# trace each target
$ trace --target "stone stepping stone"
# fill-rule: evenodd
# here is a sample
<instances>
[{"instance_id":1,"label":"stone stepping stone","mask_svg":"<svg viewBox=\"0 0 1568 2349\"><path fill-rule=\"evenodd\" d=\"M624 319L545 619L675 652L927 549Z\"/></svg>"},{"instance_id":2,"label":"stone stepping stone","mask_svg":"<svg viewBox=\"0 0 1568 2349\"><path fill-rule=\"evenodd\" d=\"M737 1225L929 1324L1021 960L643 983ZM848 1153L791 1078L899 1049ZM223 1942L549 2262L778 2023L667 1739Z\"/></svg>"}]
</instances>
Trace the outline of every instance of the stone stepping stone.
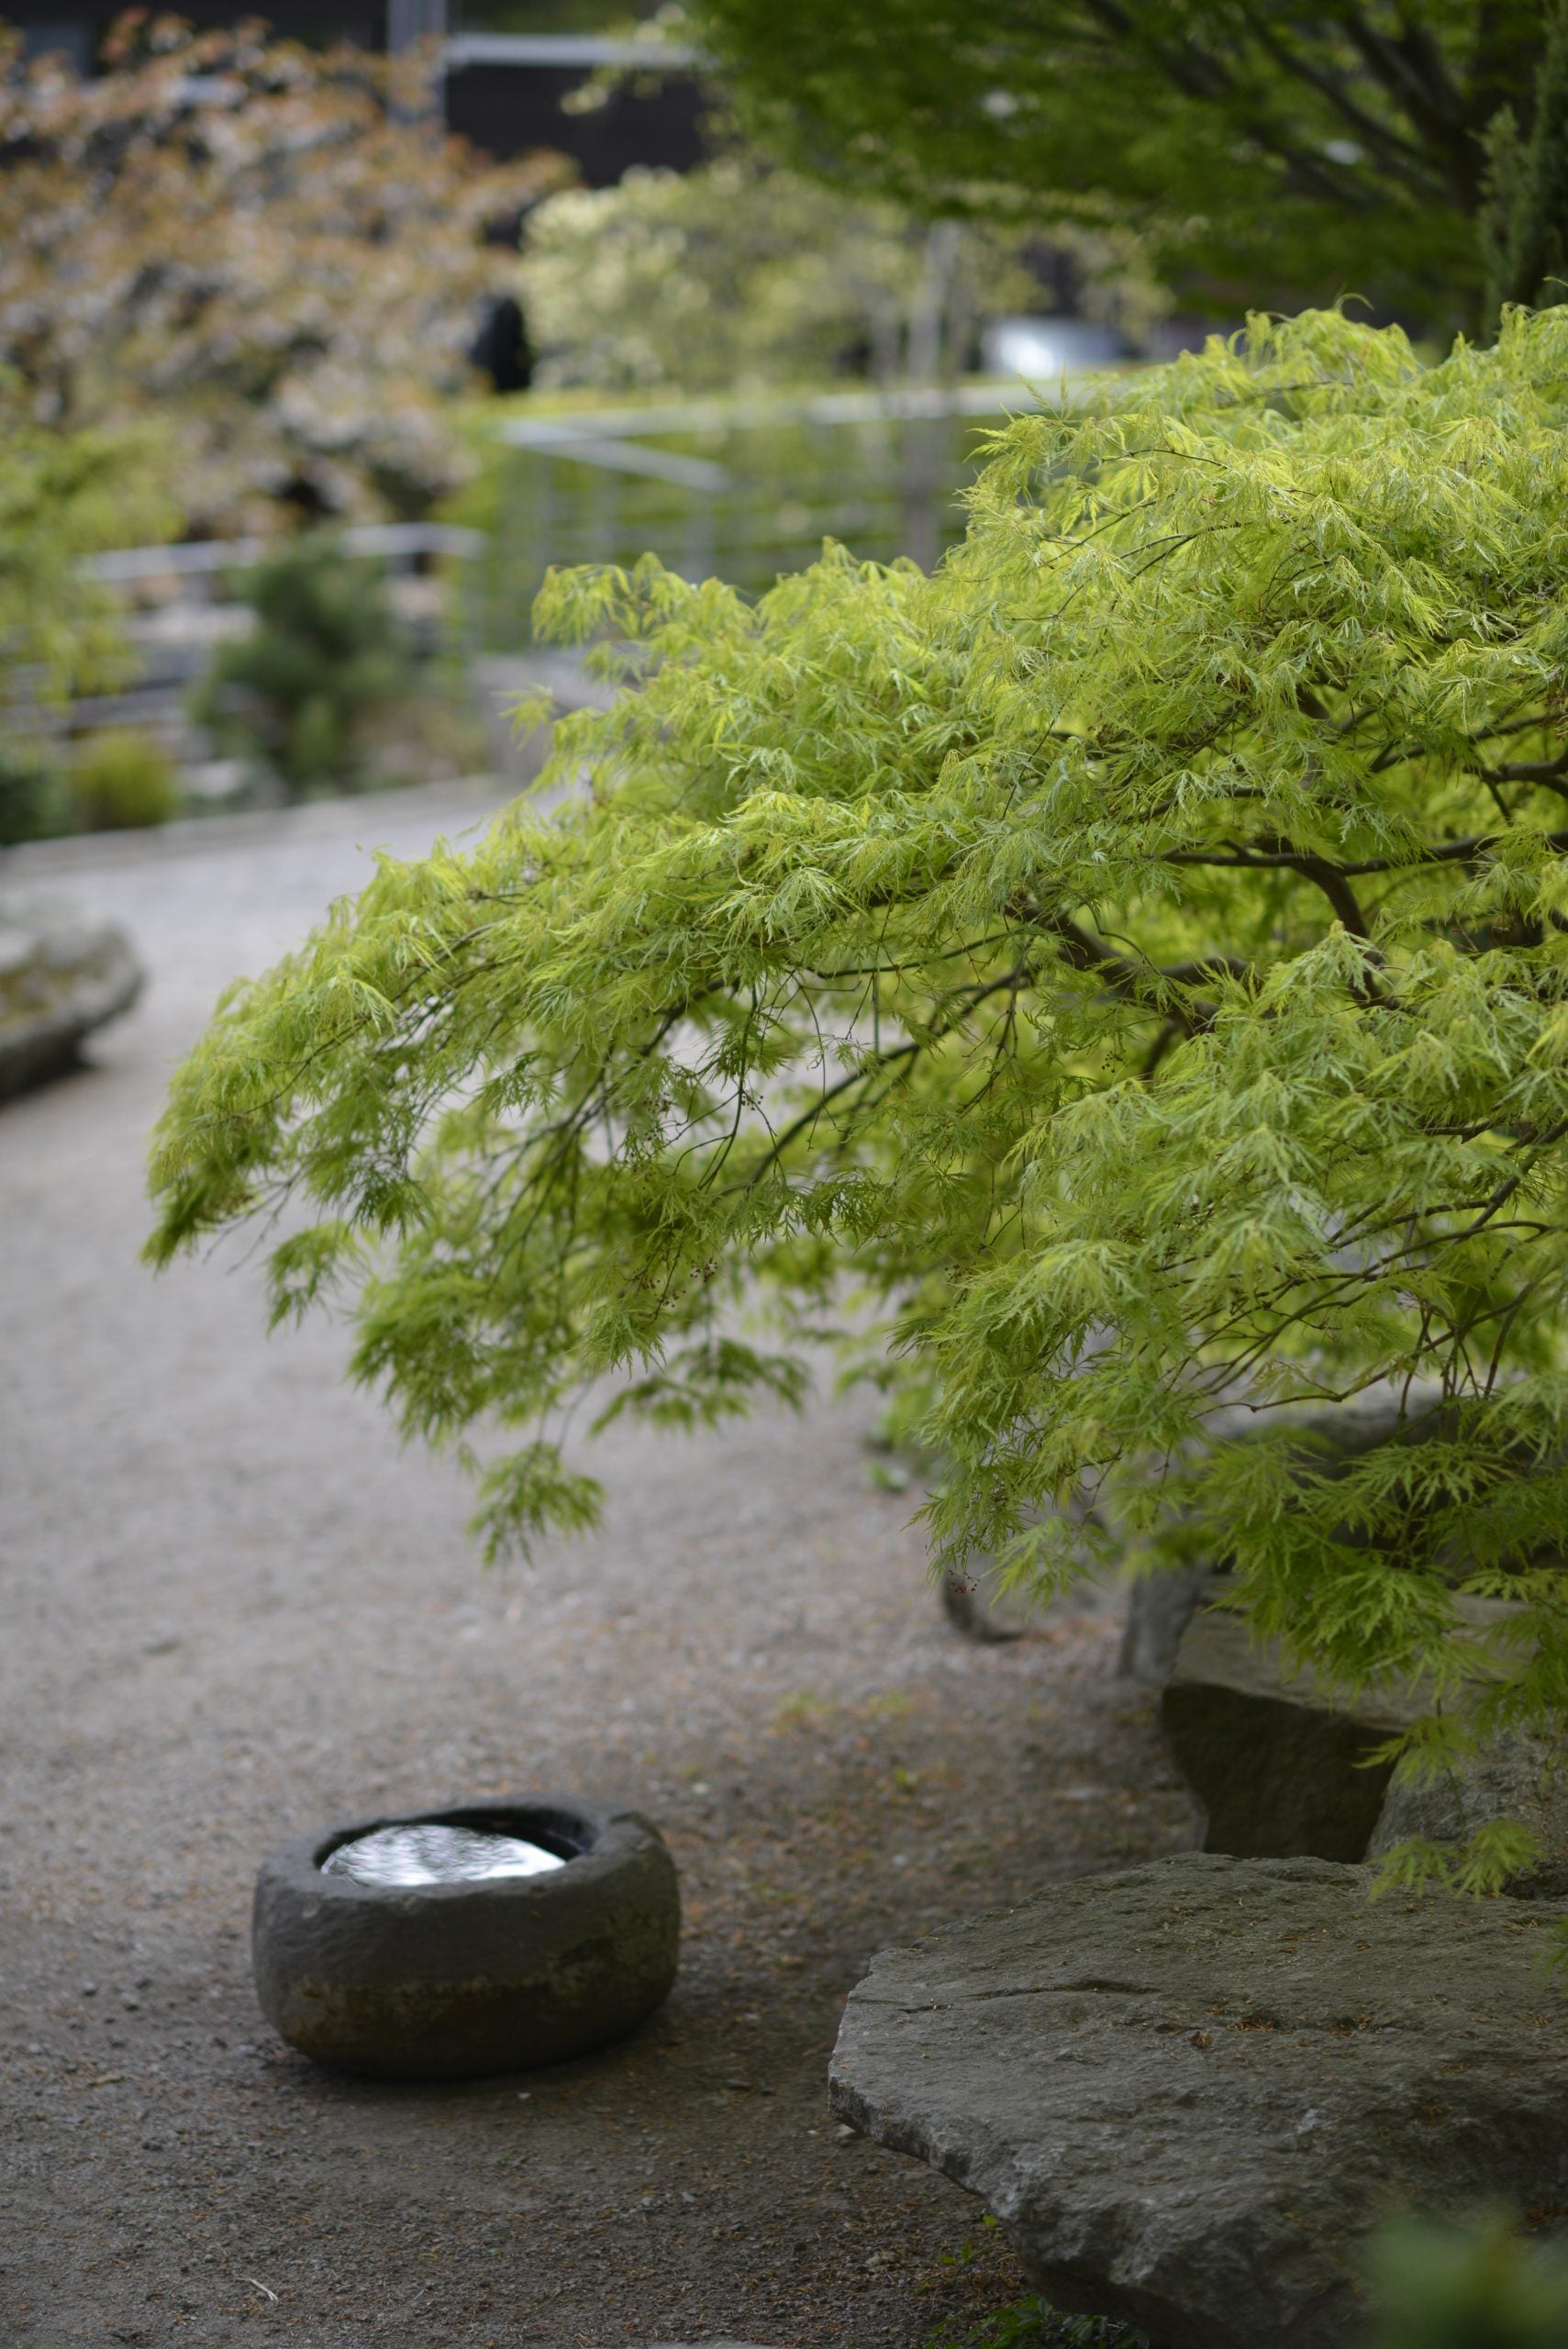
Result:
<instances>
[{"instance_id":1,"label":"stone stepping stone","mask_svg":"<svg viewBox=\"0 0 1568 2349\"><path fill-rule=\"evenodd\" d=\"M1412 2204L1456 2216L1499 2199L1568 2217L1568 1998L1542 1971L1568 1904L1551 1900L1368 1898L1373 1869L1308 1859L1249 1861L1187 1853L1162 1862L1046 1889L1018 1908L975 1918L880 1955L850 1998L829 2071L833 2110L879 2143L921 2158L979 2196L1012 2231L1036 2285L1056 2307L1129 2321L1163 2349L1346 2349L1364 2316L1359 2269L1363 2238L1386 2214Z\"/></svg>"},{"instance_id":2,"label":"stone stepping stone","mask_svg":"<svg viewBox=\"0 0 1568 2349\"><path fill-rule=\"evenodd\" d=\"M139 993L144 974L126 937L114 924L83 918L49 901L0 897L0 1101L62 1072L75 1063L81 1043L95 1029L128 1008Z\"/></svg>"}]
</instances>

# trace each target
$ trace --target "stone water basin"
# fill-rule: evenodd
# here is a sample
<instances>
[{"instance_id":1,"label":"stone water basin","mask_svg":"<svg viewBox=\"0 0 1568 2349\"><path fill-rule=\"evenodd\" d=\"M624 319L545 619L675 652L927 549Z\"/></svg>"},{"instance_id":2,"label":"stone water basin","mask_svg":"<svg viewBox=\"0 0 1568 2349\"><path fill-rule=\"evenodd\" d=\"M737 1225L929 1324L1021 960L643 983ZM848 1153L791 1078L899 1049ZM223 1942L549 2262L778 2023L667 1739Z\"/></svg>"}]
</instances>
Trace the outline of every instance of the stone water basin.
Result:
<instances>
[{"instance_id":1,"label":"stone water basin","mask_svg":"<svg viewBox=\"0 0 1568 2349\"><path fill-rule=\"evenodd\" d=\"M425 2080L506 2073L566 2060L628 2033L667 1998L675 1977L681 1906L674 1865L657 1827L633 1809L577 1798L528 1797L395 1819L372 1818L295 1836L270 1854L258 1874L252 1912L252 1958L258 1998L268 2021L291 2045L317 2061L373 2076Z\"/></svg>"}]
</instances>

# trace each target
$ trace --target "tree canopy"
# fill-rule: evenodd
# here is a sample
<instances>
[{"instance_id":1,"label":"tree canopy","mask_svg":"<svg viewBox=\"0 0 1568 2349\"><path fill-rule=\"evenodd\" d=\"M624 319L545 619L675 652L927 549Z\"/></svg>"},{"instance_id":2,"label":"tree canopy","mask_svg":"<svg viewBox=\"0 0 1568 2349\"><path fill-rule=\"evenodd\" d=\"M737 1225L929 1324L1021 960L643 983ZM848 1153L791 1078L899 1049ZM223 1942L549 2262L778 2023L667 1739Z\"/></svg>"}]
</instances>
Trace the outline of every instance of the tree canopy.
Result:
<instances>
[{"instance_id":1,"label":"tree canopy","mask_svg":"<svg viewBox=\"0 0 1568 2349\"><path fill-rule=\"evenodd\" d=\"M198 531L252 529L287 495L317 512L417 512L462 479L465 457L450 404L473 379L468 359L484 298L516 276L516 250L485 239L565 173L557 158L495 167L441 132L431 112L425 64L271 39L258 25L199 34L172 17L124 19L96 75L82 77L58 50L21 67L17 35L0 30L0 362L13 373L34 422L60 430L112 428L151 417L179 427L179 500Z\"/></svg>"},{"instance_id":2,"label":"tree canopy","mask_svg":"<svg viewBox=\"0 0 1568 2349\"><path fill-rule=\"evenodd\" d=\"M694 0L690 9L748 117L773 145L826 176L879 187L917 207L1115 215L1154 237L1173 276L1209 305L1294 306L1354 291L1439 328L1474 325L1487 299L1536 300L1550 264L1540 238L1503 231L1516 268L1497 270L1497 239L1477 235L1496 180L1531 179L1562 217L1565 49L1556 0L1335 0L1260 6L1251 0L1001 0L978 10L955 0L890 0L873 11L845 9L829 0ZM1525 161L1537 117L1551 123L1551 162Z\"/></svg>"},{"instance_id":3,"label":"tree canopy","mask_svg":"<svg viewBox=\"0 0 1568 2349\"><path fill-rule=\"evenodd\" d=\"M1181 1502L1214 1553L1234 1560L1251 1620L1338 1680L1422 1667L1446 1702L1411 1735L1429 1759L1485 1727L1560 1718L1568 1685L1561 1530L1568 1499L1568 741L1565 730L1568 309L1507 317L1497 348L1421 365L1403 336L1326 313L1271 325L998 433L962 543L934 573L857 564L837 548L757 603L642 565L553 580L540 615L558 632L597 637L628 689L562 726L546 782L567 787L558 814L515 806L477 846L395 862L270 977L237 985L176 1082L155 1148L159 1262L223 1228L288 1210L269 1253L276 1315L339 1289L354 1302L357 1375L389 1393L407 1431L466 1447L511 1424L528 1434L484 1472L482 1522L495 1546L591 1517L595 1490L558 1441L573 1404L693 1423L799 1389L804 1349L834 1324L855 1329L864 1366L902 1362L948 1470L929 1517L943 1558L996 1550L1043 1575L1061 1567L1050 1504L1089 1491L1134 1526ZM1300 1415L1376 1393L1399 1424L1350 1464L1316 1456ZM1518 1602L1486 1634L1464 1630L1466 1598ZM1476 1862L1498 1873L1509 1829Z\"/></svg>"},{"instance_id":4,"label":"tree canopy","mask_svg":"<svg viewBox=\"0 0 1568 2349\"><path fill-rule=\"evenodd\" d=\"M967 373L977 331L984 319L1040 306L1030 231L987 223L929 223L884 199L847 200L841 192L736 152L684 174L633 169L612 189L561 191L529 215L520 273L539 387L591 384L622 392L672 385L698 392L861 372L888 382L925 372ZM1068 226L1058 232L1058 255L1083 283L1084 307L1138 338L1165 306L1131 234Z\"/></svg>"}]
</instances>

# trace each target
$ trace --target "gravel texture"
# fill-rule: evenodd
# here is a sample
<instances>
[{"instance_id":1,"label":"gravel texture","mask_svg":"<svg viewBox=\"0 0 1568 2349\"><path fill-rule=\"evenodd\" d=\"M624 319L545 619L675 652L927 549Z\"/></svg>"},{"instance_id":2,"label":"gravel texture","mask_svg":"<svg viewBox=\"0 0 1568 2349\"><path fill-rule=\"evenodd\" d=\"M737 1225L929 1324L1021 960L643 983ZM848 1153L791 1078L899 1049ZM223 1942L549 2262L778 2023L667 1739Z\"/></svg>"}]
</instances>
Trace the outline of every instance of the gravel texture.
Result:
<instances>
[{"instance_id":1,"label":"gravel texture","mask_svg":"<svg viewBox=\"0 0 1568 2349\"><path fill-rule=\"evenodd\" d=\"M93 1065L0 1113L6 1442L0 1511L0 2345L286 2343L290 2349L610 2349L730 2336L780 2349L917 2349L938 2324L1022 2289L1008 2251L958 2187L838 2129L827 2110L825 2069L845 1996L876 1948L1050 1881L1173 1849L1187 1840L1187 1811L1160 1757L1150 1694L1113 1676L1118 1621L1091 1593L1013 1645L975 1646L944 1623L903 1497L868 1475L862 1405L832 1402L691 1442L617 1430L595 1447L610 1497L605 1532L521 1572L484 1575L463 1532L468 1497L455 1467L400 1447L374 1400L340 1384L345 1333L325 1323L267 1339L255 1280L238 1248L153 1281L139 1266L144 1141L167 1073L234 972L262 968L368 868L361 841L413 852L482 812L482 794L455 787L9 860L8 886L39 882L127 925L152 971L142 1005L90 1047ZM686 1918L680 1981L667 2008L632 2041L548 2073L455 2086L373 2085L316 2070L268 2033L250 1987L245 1926L256 1863L283 1835L349 1814L445 1804L543 1785L634 1802L662 1823L683 1875Z\"/></svg>"}]
</instances>

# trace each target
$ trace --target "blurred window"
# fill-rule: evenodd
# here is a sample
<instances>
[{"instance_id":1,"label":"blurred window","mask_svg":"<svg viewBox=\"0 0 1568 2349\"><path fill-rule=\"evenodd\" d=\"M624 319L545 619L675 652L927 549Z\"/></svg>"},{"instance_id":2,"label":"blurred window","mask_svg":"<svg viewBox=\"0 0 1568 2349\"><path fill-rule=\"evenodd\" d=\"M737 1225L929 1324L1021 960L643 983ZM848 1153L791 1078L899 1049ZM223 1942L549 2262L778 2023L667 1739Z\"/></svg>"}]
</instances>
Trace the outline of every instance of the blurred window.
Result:
<instances>
[{"instance_id":1,"label":"blurred window","mask_svg":"<svg viewBox=\"0 0 1568 2349\"><path fill-rule=\"evenodd\" d=\"M72 66L83 74L91 70L95 49L95 28L90 20L68 20L61 22L20 21L18 28L23 37L23 57L29 61L51 53L63 52Z\"/></svg>"},{"instance_id":2,"label":"blurred window","mask_svg":"<svg viewBox=\"0 0 1568 2349\"><path fill-rule=\"evenodd\" d=\"M449 30L457 33L478 31L517 34L609 34L634 19L646 19L654 15L660 0L448 0Z\"/></svg>"},{"instance_id":3,"label":"blurred window","mask_svg":"<svg viewBox=\"0 0 1568 2349\"><path fill-rule=\"evenodd\" d=\"M450 12L443 0L387 0L386 17L386 46L389 50L398 51L430 38L444 38L450 29Z\"/></svg>"},{"instance_id":4,"label":"blurred window","mask_svg":"<svg viewBox=\"0 0 1568 2349\"><path fill-rule=\"evenodd\" d=\"M1114 328L1084 320L1051 315L1004 317L986 326L981 337L984 372L992 376L1018 376L1028 382L1048 382L1057 376L1112 365L1126 353L1126 344Z\"/></svg>"}]
</instances>

